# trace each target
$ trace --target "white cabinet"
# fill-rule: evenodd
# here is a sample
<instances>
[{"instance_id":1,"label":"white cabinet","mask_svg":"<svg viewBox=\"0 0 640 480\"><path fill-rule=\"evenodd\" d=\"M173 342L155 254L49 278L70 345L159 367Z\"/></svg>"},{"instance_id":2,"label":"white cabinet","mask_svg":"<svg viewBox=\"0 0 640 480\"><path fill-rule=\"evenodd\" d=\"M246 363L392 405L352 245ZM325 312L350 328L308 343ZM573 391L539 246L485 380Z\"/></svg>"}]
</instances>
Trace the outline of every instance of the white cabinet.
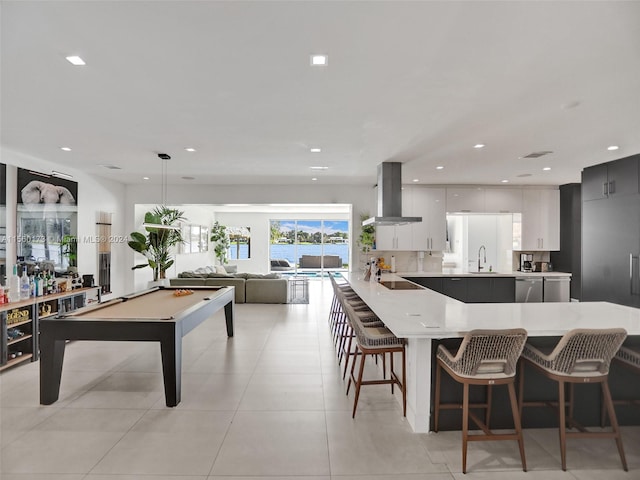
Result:
<instances>
[{"instance_id":1,"label":"white cabinet","mask_svg":"<svg viewBox=\"0 0 640 480\"><path fill-rule=\"evenodd\" d=\"M559 190L547 189L523 189L523 201L521 231L521 241L518 250L537 251L535 250L552 251L560 249L560 197Z\"/></svg>"},{"instance_id":2,"label":"white cabinet","mask_svg":"<svg viewBox=\"0 0 640 480\"><path fill-rule=\"evenodd\" d=\"M412 250L412 224L407 225L389 226L376 226L376 250ZM412 204L412 191L410 187L405 186L402 190L402 216L412 216L411 210Z\"/></svg>"},{"instance_id":3,"label":"white cabinet","mask_svg":"<svg viewBox=\"0 0 640 480\"><path fill-rule=\"evenodd\" d=\"M518 188L487 188L485 191L485 213L518 213L522 212L523 205L522 196L522 189Z\"/></svg>"},{"instance_id":4,"label":"white cabinet","mask_svg":"<svg viewBox=\"0 0 640 480\"><path fill-rule=\"evenodd\" d=\"M430 251L441 251L445 250L446 232L446 193L444 188L437 188L414 186L404 186L402 192L403 216L409 216L422 217L422 222L396 226L376 226L376 250Z\"/></svg>"},{"instance_id":5,"label":"white cabinet","mask_svg":"<svg viewBox=\"0 0 640 480\"><path fill-rule=\"evenodd\" d=\"M413 231L413 237L412 250L423 251L444 251L446 239L446 193L444 188L418 187L413 188L413 203L412 210L414 215L422 217L423 221L412 225Z\"/></svg>"},{"instance_id":6,"label":"white cabinet","mask_svg":"<svg viewBox=\"0 0 640 480\"><path fill-rule=\"evenodd\" d=\"M485 213L485 189L482 187L461 187L459 188L446 188L446 211L451 213L455 212L472 213Z\"/></svg>"}]
</instances>

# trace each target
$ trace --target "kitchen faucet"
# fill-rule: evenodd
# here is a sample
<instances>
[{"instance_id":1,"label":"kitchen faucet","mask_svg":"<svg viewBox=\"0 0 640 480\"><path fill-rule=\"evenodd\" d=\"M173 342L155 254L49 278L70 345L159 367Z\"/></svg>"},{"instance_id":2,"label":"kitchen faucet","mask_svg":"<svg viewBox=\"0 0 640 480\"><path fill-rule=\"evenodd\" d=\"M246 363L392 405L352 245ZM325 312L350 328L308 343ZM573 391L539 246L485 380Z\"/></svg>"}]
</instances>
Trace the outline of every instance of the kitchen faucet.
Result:
<instances>
[{"instance_id":1,"label":"kitchen faucet","mask_svg":"<svg viewBox=\"0 0 640 480\"><path fill-rule=\"evenodd\" d=\"M480 254L482 249L483 250L484 248L484 262L486 265L486 247L483 245L481 245L478 251L478 272L480 272L483 268L481 265Z\"/></svg>"}]
</instances>

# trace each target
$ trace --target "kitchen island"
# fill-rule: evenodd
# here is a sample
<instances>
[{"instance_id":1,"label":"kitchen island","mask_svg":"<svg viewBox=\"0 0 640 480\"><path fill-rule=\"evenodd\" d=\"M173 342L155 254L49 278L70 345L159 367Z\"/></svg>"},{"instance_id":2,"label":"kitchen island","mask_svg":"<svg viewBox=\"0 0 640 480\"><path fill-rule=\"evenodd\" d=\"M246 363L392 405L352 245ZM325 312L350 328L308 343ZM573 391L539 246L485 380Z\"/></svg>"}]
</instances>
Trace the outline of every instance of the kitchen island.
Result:
<instances>
[{"instance_id":1,"label":"kitchen island","mask_svg":"<svg viewBox=\"0 0 640 480\"><path fill-rule=\"evenodd\" d=\"M527 303L492 303L476 304L464 303L428 289L406 290L392 290L374 281L364 281L362 272L352 272L344 275L346 279L357 293L396 336L407 339L407 419L415 432L428 432L430 428L432 374L434 342L447 339L462 338L466 332L475 329L496 329L525 328L531 337L558 337L575 328L598 328L621 327L627 330L629 336L640 336L640 310L605 302ZM403 277L397 274L382 274L382 282L404 281Z\"/></svg>"}]
</instances>

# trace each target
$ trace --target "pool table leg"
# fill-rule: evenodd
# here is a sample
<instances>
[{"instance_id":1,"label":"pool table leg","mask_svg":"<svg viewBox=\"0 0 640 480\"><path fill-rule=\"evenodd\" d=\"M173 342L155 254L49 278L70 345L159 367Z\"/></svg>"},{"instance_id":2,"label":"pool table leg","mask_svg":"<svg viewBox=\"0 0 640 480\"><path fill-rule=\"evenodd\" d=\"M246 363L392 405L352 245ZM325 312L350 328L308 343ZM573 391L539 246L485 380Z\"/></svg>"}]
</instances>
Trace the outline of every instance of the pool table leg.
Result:
<instances>
[{"instance_id":1,"label":"pool table leg","mask_svg":"<svg viewBox=\"0 0 640 480\"><path fill-rule=\"evenodd\" d=\"M59 397L62 370L66 341L55 339L45 331L42 331L40 337L40 404L45 405L49 405L55 403Z\"/></svg>"},{"instance_id":2,"label":"pool table leg","mask_svg":"<svg viewBox=\"0 0 640 480\"><path fill-rule=\"evenodd\" d=\"M233 300L228 303L224 306L225 313L227 333L228 337L233 337L234 333L234 302Z\"/></svg>"},{"instance_id":3,"label":"pool table leg","mask_svg":"<svg viewBox=\"0 0 640 480\"><path fill-rule=\"evenodd\" d=\"M174 328L168 329L160 342L161 346L161 352L166 405L168 407L176 407L181 400L181 371L182 349L182 336L178 329L178 324L174 324Z\"/></svg>"}]
</instances>

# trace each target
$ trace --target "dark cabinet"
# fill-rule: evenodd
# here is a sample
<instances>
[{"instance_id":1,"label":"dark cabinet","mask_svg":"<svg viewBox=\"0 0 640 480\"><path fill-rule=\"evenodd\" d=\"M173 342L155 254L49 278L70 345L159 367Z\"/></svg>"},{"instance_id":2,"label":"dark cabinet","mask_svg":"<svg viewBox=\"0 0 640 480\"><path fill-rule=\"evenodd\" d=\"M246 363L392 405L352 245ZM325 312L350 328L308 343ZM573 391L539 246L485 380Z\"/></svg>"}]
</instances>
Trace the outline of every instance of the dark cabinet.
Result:
<instances>
[{"instance_id":1,"label":"dark cabinet","mask_svg":"<svg viewBox=\"0 0 640 480\"><path fill-rule=\"evenodd\" d=\"M582 301L606 301L631 306L640 307L640 287L638 261L640 253L640 195L635 195L596 201L584 201L582 207Z\"/></svg>"},{"instance_id":2,"label":"dark cabinet","mask_svg":"<svg viewBox=\"0 0 640 480\"><path fill-rule=\"evenodd\" d=\"M407 280L442 294L443 290L443 277L405 277Z\"/></svg>"},{"instance_id":3,"label":"dark cabinet","mask_svg":"<svg viewBox=\"0 0 640 480\"><path fill-rule=\"evenodd\" d=\"M467 295L464 301L468 303L483 303L492 302L492 278L486 278L469 278L467 284Z\"/></svg>"},{"instance_id":4,"label":"dark cabinet","mask_svg":"<svg viewBox=\"0 0 640 480\"><path fill-rule=\"evenodd\" d=\"M515 277L454 277L404 277L409 281L413 282L437 292L466 303L511 303L515 302Z\"/></svg>"},{"instance_id":5,"label":"dark cabinet","mask_svg":"<svg viewBox=\"0 0 640 480\"><path fill-rule=\"evenodd\" d=\"M491 303L515 303L515 277L498 277L490 279L492 284L491 295Z\"/></svg>"},{"instance_id":6,"label":"dark cabinet","mask_svg":"<svg viewBox=\"0 0 640 480\"><path fill-rule=\"evenodd\" d=\"M613 198L618 196L638 194L640 190L639 177L639 163L640 155L633 155L616 161L585 168L582 173L582 201L586 201Z\"/></svg>"},{"instance_id":7,"label":"dark cabinet","mask_svg":"<svg viewBox=\"0 0 640 480\"><path fill-rule=\"evenodd\" d=\"M466 302L467 294L467 278L461 277L443 277L443 294L460 301Z\"/></svg>"},{"instance_id":8,"label":"dark cabinet","mask_svg":"<svg viewBox=\"0 0 640 480\"><path fill-rule=\"evenodd\" d=\"M570 298L581 300L581 284L582 274L581 270L582 256L582 215L581 184L573 183L560 186L560 250L550 252L550 258L554 271L571 273L570 292Z\"/></svg>"}]
</instances>

